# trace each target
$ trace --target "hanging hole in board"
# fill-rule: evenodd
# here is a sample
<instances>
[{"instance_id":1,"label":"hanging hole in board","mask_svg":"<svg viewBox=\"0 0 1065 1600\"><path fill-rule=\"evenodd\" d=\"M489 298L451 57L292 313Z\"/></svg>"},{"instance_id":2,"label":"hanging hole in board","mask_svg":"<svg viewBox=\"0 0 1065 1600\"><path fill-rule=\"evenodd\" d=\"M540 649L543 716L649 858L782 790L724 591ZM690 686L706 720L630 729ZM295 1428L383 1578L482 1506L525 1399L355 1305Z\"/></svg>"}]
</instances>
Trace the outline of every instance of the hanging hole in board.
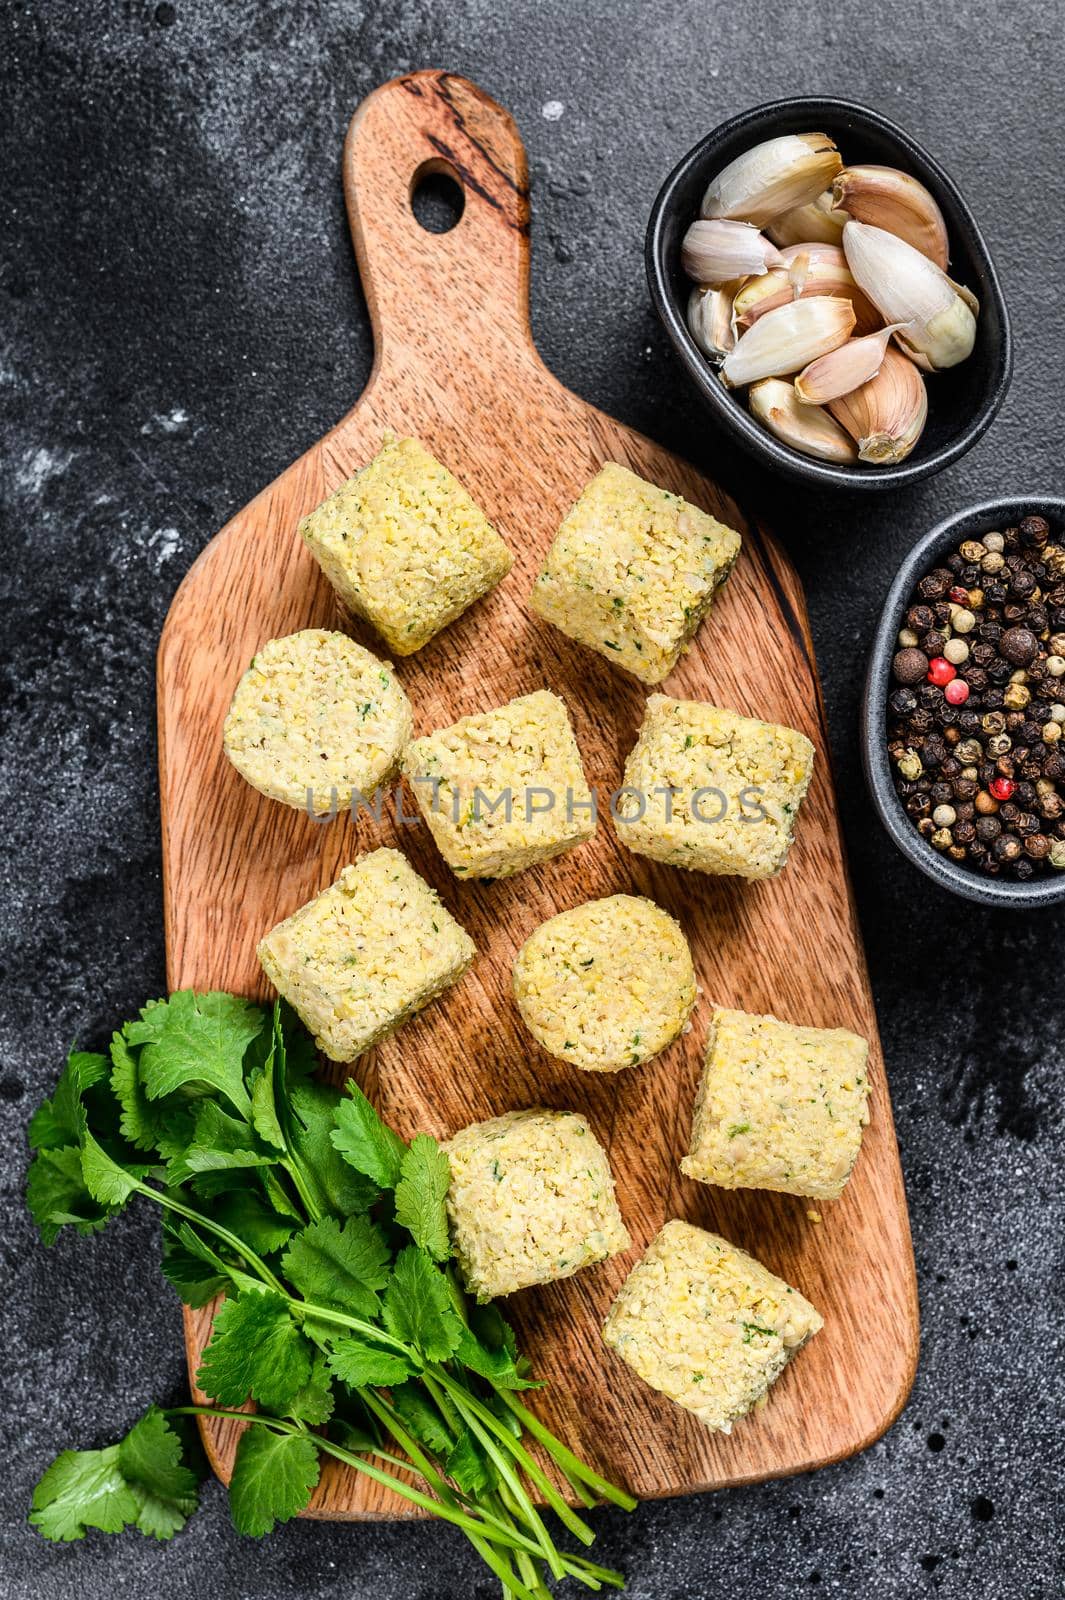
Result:
<instances>
[{"instance_id":1,"label":"hanging hole in board","mask_svg":"<svg viewBox=\"0 0 1065 1600\"><path fill-rule=\"evenodd\" d=\"M413 213L420 226L428 232L440 234L451 231L462 218L465 202L464 189L454 168L444 160L433 160L423 164L415 173L411 183L410 202Z\"/></svg>"}]
</instances>

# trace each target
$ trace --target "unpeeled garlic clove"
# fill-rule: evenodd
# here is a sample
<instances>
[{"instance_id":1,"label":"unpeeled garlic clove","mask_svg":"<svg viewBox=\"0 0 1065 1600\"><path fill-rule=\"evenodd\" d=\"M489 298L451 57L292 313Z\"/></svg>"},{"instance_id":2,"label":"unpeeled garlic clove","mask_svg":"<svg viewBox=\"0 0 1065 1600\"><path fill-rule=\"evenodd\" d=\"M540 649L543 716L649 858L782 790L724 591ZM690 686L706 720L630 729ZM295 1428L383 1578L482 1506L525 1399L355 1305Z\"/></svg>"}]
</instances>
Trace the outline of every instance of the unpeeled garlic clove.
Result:
<instances>
[{"instance_id":1,"label":"unpeeled garlic clove","mask_svg":"<svg viewBox=\"0 0 1065 1600\"><path fill-rule=\"evenodd\" d=\"M836 206L853 220L879 227L901 238L931 260L942 270L946 269L949 257L949 241L945 222L937 203L927 188L911 175L887 166L861 165L845 168L834 180L832 194Z\"/></svg>"},{"instance_id":2,"label":"unpeeled garlic clove","mask_svg":"<svg viewBox=\"0 0 1065 1600\"><path fill-rule=\"evenodd\" d=\"M689 228L682 243L681 254L682 264L687 276L700 285L718 287L733 279L764 274L771 268L781 265L780 252L754 227L747 223L723 220L697 220Z\"/></svg>"},{"instance_id":3,"label":"unpeeled garlic clove","mask_svg":"<svg viewBox=\"0 0 1065 1600\"><path fill-rule=\"evenodd\" d=\"M783 250L786 246L808 243L840 244L843 228L847 220L846 214L835 209L832 189L826 189L817 199L798 207L774 219L765 229L772 242Z\"/></svg>"},{"instance_id":4,"label":"unpeeled garlic clove","mask_svg":"<svg viewBox=\"0 0 1065 1600\"><path fill-rule=\"evenodd\" d=\"M834 142L824 133L781 135L752 147L726 166L711 182L702 198L701 217L742 220L760 227L777 217L816 199L831 183L843 164Z\"/></svg>"},{"instance_id":5,"label":"unpeeled garlic clove","mask_svg":"<svg viewBox=\"0 0 1065 1600\"><path fill-rule=\"evenodd\" d=\"M795 393L800 402L820 406L848 394L873 378L880 369L891 337L902 324L887 326L872 334L852 339L808 365L794 380Z\"/></svg>"},{"instance_id":6,"label":"unpeeled garlic clove","mask_svg":"<svg viewBox=\"0 0 1065 1600\"><path fill-rule=\"evenodd\" d=\"M785 379L770 378L759 381L750 388L749 403L752 414L778 439L808 456L839 464L853 464L858 458L856 446L846 431L825 411L819 407L801 403L796 395L793 383Z\"/></svg>"},{"instance_id":7,"label":"unpeeled garlic clove","mask_svg":"<svg viewBox=\"0 0 1065 1600\"><path fill-rule=\"evenodd\" d=\"M854 329L855 317L849 301L824 296L792 301L766 313L743 333L722 364L721 375L728 387L739 387L766 378L792 374L843 343Z\"/></svg>"},{"instance_id":8,"label":"unpeeled garlic clove","mask_svg":"<svg viewBox=\"0 0 1065 1600\"><path fill-rule=\"evenodd\" d=\"M702 352L710 360L718 362L733 348L735 340L732 324L732 301L740 280L715 288L694 287L689 298L687 316L689 331Z\"/></svg>"},{"instance_id":9,"label":"unpeeled garlic clove","mask_svg":"<svg viewBox=\"0 0 1065 1600\"><path fill-rule=\"evenodd\" d=\"M907 323L906 331L897 335L899 343L926 372L946 369L960 363L971 353L975 339L978 302L969 290L953 282L935 263L901 238L881 228L851 220L844 229L844 249L849 267L859 286L879 310L885 322Z\"/></svg>"},{"instance_id":10,"label":"unpeeled garlic clove","mask_svg":"<svg viewBox=\"0 0 1065 1600\"><path fill-rule=\"evenodd\" d=\"M830 402L827 409L857 443L859 460L880 465L896 464L909 456L921 435L927 418L928 405L926 385L919 370L899 351L888 345L878 374L857 389Z\"/></svg>"},{"instance_id":11,"label":"unpeeled garlic clove","mask_svg":"<svg viewBox=\"0 0 1065 1600\"><path fill-rule=\"evenodd\" d=\"M744 284L735 296L733 304L733 323L738 330L751 326L765 313L798 298L821 296L849 299L855 312L857 333L864 334L881 326L883 319L858 288L847 266L843 250L837 246L812 243L787 247L781 253L783 266Z\"/></svg>"}]
</instances>

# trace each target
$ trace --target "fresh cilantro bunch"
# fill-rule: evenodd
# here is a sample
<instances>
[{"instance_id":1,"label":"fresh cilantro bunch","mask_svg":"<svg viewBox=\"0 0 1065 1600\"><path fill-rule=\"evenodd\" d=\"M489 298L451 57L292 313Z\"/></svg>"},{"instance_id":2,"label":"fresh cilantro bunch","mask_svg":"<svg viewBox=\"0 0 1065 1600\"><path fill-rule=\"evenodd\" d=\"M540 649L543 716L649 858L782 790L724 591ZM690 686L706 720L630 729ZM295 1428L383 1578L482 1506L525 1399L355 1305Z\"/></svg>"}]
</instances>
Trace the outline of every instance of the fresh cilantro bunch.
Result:
<instances>
[{"instance_id":1,"label":"fresh cilantro bunch","mask_svg":"<svg viewBox=\"0 0 1065 1600\"><path fill-rule=\"evenodd\" d=\"M545 1470L546 1458L585 1507L604 1499L629 1509L636 1503L575 1456L516 1397L534 1384L509 1326L494 1307L469 1304L454 1277L444 1202L449 1180L448 1158L432 1138L420 1133L408 1145L386 1126L354 1081L345 1094L314 1078L314 1046L290 1009L278 1003L272 1014L232 994L183 991L148 1006L112 1038L110 1056L72 1051L54 1094L31 1120L27 1201L47 1244L65 1227L92 1235L137 1196L160 1207L164 1236L163 1273L188 1306L220 1301L196 1381L213 1404L150 1410L120 1442L102 1450L66 1451L43 1473L29 1519L47 1539L65 1540L132 1527L159 1539L172 1537L196 1507L202 1461L187 1417L231 1417L244 1423L228 1491L234 1524L243 1534L264 1535L305 1508L318 1481L322 1455L331 1456L463 1531L503 1586L516 1600L550 1600L545 1578L575 1577L589 1588L622 1587L621 1575L557 1547L533 1496L585 1545L594 1537Z\"/></svg>"}]
</instances>

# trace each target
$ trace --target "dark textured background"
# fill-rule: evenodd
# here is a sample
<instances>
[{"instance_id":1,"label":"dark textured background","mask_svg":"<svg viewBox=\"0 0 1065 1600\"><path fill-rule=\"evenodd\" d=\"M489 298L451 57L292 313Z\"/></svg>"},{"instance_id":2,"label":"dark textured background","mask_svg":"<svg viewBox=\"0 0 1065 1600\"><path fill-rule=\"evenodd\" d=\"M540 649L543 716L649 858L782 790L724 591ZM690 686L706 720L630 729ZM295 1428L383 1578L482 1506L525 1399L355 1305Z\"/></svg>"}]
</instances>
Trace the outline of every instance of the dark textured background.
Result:
<instances>
[{"instance_id":1,"label":"dark textured background","mask_svg":"<svg viewBox=\"0 0 1065 1600\"><path fill-rule=\"evenodd\" d=\"M804 1479L600 1516L602 1559L628 1568L634 1600L779 1599L801 1595L1052 1597L1065 1585L1060 1523L1061 1269L1062 916L991 914L943 897L898 858L870 814L857 762L855 724L867 635L900 554L940 515L979 497L1044 488L1061 492L1063 182L1060 169L1061 15L1055 4L749 4L302 0L274 3L9 3L0 20L0 114L3 130L0 415L3 497L4 858L0 899L4 1003L0 1064L6 1300L2 1590L8 1596L328 1596L448 1600L491 1593L462 1538L438 1527L292 1525L261 1545L234 1536L217 1485L188 1531L167 1548L130 1538L52 1548L21 1527L32 1482L60 1445L102 1443L184 1382L178 1305L156 1274L154 1220L134 1214L97 1241L39 1246L23 1212L24 1124L73 1038L93 1046L163 984L152 655L169 600L189 562L224 521L348 408L368 373L372 352L342 211L338 152L353 107L380 80L418 66L441 65L470 74L517 114L534 170L533 323L544 357L572 388L715 471L747 505L765 510L794 552L807 586L912 1209L924 1317L921 1367L909 1409L866 1455ZM935 481L879 504L818 501L746 474L709 435L649 313L641 260L644 219L662 175L711 125L750 104L786 93L850 95L901 119L959 179L986 231L1012 310L1019 354L1011 396L991 432L970 456Z\"/></svg>"}]
</instances>

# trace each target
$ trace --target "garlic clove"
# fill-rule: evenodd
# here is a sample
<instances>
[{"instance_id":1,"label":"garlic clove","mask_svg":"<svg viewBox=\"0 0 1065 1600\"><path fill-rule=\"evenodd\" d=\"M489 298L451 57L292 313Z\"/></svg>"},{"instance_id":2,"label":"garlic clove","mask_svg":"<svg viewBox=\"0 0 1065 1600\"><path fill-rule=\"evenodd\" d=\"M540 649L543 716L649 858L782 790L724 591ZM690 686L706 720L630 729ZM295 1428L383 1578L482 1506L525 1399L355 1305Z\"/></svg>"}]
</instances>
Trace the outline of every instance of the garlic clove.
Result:
<instances>
[{"instance_id":1,"label":"garlic clove","mask_svg":"<svg viewBox=\"0 0 1065 1600\"><path fill-rule=\"evenodd\" d=\"M822 243L839 246L843 228L848 219L846 214L835 209L832 189L826 189L817 199L783 214L772 221L765 230L772 242L782 249L789 245L808 243Z\"/></svg>"},{"instance_id":2,"label":"garlic clove","mask_svg":"<svg viewBox=\"0 0 1065 1600\"><path fill-rule=\"evenodd\" d=\"M811 243L787 247L781 253L784 266L744 283L733 300L733 323L738 330L749 327L768 311L788 303L793 299L820 296L849 299L855 312L857 333L864 334L881 327L883 319L857 287L841 247Z\"/></svg>"},{"instance_id":3,"label":"garlic clove","mask_svg":"<svg viewBox=\"0 0 1065 1600\"><path fill-rule=\"evenodd\" d=\"M927 388L920 372L904 355L889 344L878 374L860 387L828 403L828 410L857 443L859 460L880 465L896 464L909 456L920 437L926 422L928 409Z\"/></svg>"},{"instance_id":4,"label":"garlic clove","mask_svg":"<svg viewBox=\"0 0 1065 1600\"><path fill-rule=\"evenodd\" d=\"M780 252L755 227L743 222L720 220L697 220L689 228L682 243L681 252L682 265L688 277L700 285L718 287L733 279L764 274L771 268L781 265Z\"/></svg>"},{"instance_id":5,"label":"garlic clove","mask_svg":"<svg viewBox=\"0 0 1065 1600\"><path fill-rule=\"evenodd\" d=\"M896 324L887 326L870 335L852 339L808 365L794 380L795 393L800 402L820 406L849 393L875 377L883 363L885 351L893 334L904 325Z\"/></svg>"},{"instance_id":6,"label":"garlic clove","mask_svg":"<svg viewBox=\"0 0 1065 1600\"><path fill-rule=\"evenodd\" d=\"M702 199L701 216L708 219L721 218L746 221L760 227L787 212L815 200L832 182L843 162L833 141L823 133L781 135L752 147L726 166L711 182Z\"/></svg>"},{"instance_id":7,"label":"garlic clove","mask_svg":"<svg viewBox=\"0 0 1065 1600\"><path fill-rule=\"evenodd\" d=\"M732 326L732 301L742 279L717 288L703 288L697 285L692 289L687 308L687 324L692 336L702 352L711 361L720 362L736 342Z\"/></svg>"},{"instance_id":8,"label":"garlic clove","mask_svg":"<svg viewBox=\"0 0 1065 1600\"><path fill-rule=\"evenodd\" d=\"M834 180L832 192L835 206L855 221L877 226L901 238L931 260L942 270L946 269L949 257L948 233L940 208L927 188L911 175L887 166L865 165L845 168Z\"/></svg>"},{"instance_id":9,"label":"garlic clove","mask_svg":"<svg viewBox=\"0 0 1065 1600\"><path fill-rule=\"evenodd\" d=\"M843 237L847 262L856 281L887 322L907 323L906 331L897 335L899 343L925 371L939 371L956 365L973 351L979 303L970 291L954 283L935 263L901 238L881 228L851 220L846 224Z\"/></svg>"},{"instance_id":10,"label":"garlic clove","mask_svg":"<svg viewBox=\"0 0 1065 1600\"><path fill-rule=\"evenodd\" d=\"M856 445L845 430L825 411L819 407L801 403L791 382L785 379L769 378L752 385L749 394L750 411L777 439L808 456L839 464L853 464L858 458Z\"/></svg>"},{"instance_id":11,"label":"garlic clove","mask_svg":"<svg viewBox=\"0 0 1065 1600\"><path fill-rule=\"evenodd\" d=\"M824 297L811 297L792 301L766 313L742 334L726 357L721 370L722 378L728 387L739 387L765 378L792 374L846 341L854 327L855 319L849 300Z\"/></svg>"}]
</instances>

